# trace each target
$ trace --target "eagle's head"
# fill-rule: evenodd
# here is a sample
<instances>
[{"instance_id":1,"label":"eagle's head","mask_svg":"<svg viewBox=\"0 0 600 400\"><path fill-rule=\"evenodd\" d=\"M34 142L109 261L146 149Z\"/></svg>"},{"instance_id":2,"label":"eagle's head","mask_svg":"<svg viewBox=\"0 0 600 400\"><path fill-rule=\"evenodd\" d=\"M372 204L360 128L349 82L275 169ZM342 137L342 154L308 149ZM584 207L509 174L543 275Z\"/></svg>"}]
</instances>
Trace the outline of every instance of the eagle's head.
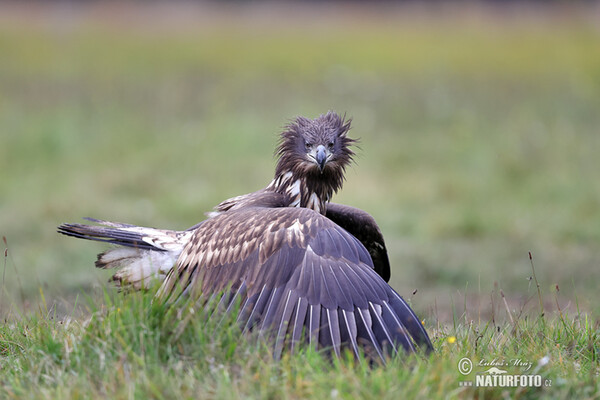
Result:
<instances>
[{"instance_id":1,"label":"eagle's head","mask_svg":"<svg viewBox=\"0 0 600 400\"><path fill-rule=\"evenodd\" d=\"M286 126L282 133L276 153L279 158L276 169L275 179L289 175L290 179L284 179L291 184L299 180L307 189L307 195L314 193L323 201L328 201L332 194L342 187L345 169L352 161L354 153L350 147L356 141L347 136L351 122L331 111L314 119L299 117Z\"/></svg>"},{"instance_id":2,"label":"eagle's head","mask_svg":"<svg viewBox=\"0 0 600 400\"><path fill-rule=\"evenodd\" d=\"M276 175L290 171L306 174L323 174L339 172L343 174L346 166L350 164L354 154L350 147L355 141L347 136L352 120L348 120L331 111L312 120L304 117L297 117L294 121L287 125L282 133L277 152L279 159L277 166Z\"/></svg>"}]
</instances>

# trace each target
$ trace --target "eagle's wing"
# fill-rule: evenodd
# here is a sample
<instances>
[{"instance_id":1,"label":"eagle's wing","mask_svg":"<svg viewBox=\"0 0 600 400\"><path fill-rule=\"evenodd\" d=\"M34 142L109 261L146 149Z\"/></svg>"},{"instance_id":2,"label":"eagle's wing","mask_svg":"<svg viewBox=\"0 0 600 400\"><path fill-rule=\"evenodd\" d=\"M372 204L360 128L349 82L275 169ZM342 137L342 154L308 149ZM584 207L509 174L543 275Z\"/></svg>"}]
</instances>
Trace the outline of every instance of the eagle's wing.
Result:
<instances>
[{"instance_id":1,"label":"eagle's wing","mask_svg":"<svg viewBox=\"0 0 600 400\"><path fill-rule=\"evenodd\" d=\"M360 241L368 251L372 259L375 271L388 283L391 274L389 260L383 236L377 224L372 216L363 210L349 206L332 203L327 204L326 216L338 225L346 230Z\"/></svg>"},{"instance_id":2,"label":"eagle's wing","mask_svg":"<svg viewBox=\"0 0 600 400\"><path fill-rule=\"evenodd\" d=\"M301 208L246 208L221 214L206 221L196 230L157 294L163 300L174 301L178 295L208 296L225 291L222 299L228 307L236 300L240 302L238 321L247 329L253 329L275 337L275 355L279 355L284 347L294 347L298 342L306 341L318 348L329 348L339 355L341 347L349 347L357 356L360 348L374 352L381 358L402 348L411 351L421 345L431 350L431 344L423 326L404 300L374 271L370 255L358 240L330 220L310 210Z\"/></svg>"}]
</instances>

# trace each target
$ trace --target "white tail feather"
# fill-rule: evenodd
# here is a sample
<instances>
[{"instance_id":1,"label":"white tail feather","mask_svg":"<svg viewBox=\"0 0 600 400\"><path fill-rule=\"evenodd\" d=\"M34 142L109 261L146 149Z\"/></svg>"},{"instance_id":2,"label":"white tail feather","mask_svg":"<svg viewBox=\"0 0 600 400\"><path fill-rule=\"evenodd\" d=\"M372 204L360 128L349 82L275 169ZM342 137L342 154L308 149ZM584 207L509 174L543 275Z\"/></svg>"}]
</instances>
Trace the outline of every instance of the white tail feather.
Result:
<instances>
[{"instance_id":1,"label":"white tail feather","mask_svg":"<svg viewBox=\"0 0 600 400\"><path fill-rule=\"evenodd\" d=\"M96 265L102 268L120 268L111 279L116 282L118 286L131 288L137 290L147 288L159 282L162 282L168 273L173 267L181 251L161 251L141 250L130 248L116 248L100 254Z\"/></svg>"},{"instance_id":2,"label":"white tail feather","mask_svg":"<svg viewBox=\"0 0 600 400\"><path fill-rule=\"evenodd\" d=\"M142 251L138 249L134 248L119 247L107 251L98 255L98 259L95 265L100 268L110 269L119 267L127 263L132 261L132 259L139 258L141 255Z\"/></svg>"}]
</instances>

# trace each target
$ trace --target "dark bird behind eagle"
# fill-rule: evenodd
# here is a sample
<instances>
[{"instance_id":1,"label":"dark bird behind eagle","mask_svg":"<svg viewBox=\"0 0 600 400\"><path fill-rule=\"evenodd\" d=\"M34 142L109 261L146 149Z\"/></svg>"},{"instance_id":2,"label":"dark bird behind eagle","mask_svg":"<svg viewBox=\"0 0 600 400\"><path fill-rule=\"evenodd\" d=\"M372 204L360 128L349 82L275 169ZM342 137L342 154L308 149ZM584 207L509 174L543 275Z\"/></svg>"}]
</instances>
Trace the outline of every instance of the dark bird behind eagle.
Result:
<instances>
[{"instance_id":1,"label":"dark bird behind eagle","mask_svg":"<svg viewBox=\"0 0 600 400\"><path fill-rule=\"evenodd\" d=\"M331 203L332 195L342 187L345 169L351 162L354 154L350 147L355 141L347 136L351 123L331 111L313 120L299 116L283 130L277 152L278 160L273 181L264 189L223 201L207 219L185 231L162 230L93 219L98 225L64 224L57 229L61 234L120 245L99 255L95 266L102 268L119 268L112 278L119 286L142 290L156 280L162 281L155 298L172 304L184 299L199 299L220 296L225 310L236 309L238 321L244 331L257 331L271 339L276 357L286 348L293 348L306 342L318 349L325 349L337 355L346 347L357 356L363 351L383 360L389 354L433 347L420 321L404 300L386 283L390 277L390 267L384 240L377 224L369 214L353 207ZM228 307L236 302L240 307Z\"/></svg>"}]
</instances>

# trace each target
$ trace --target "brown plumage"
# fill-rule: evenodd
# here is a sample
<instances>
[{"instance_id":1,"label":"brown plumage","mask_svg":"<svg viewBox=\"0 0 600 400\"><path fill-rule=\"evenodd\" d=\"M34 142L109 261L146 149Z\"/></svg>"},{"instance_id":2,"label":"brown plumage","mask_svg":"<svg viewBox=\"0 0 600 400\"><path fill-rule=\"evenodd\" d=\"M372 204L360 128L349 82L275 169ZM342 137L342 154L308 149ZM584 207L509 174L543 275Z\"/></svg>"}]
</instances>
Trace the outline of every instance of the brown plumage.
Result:
<instances>
[{"instance_id":1,"label":"brown plumage","mask_svg":"<svg viewBox=\"0 0 600 400\"><path fill-rule=\"evenodd\" d=\"M343 186L345 168L352 162L354 140L346 137L351 123L332 111L313 120L300 117L285 127L276 153L279 157L273 181L265 189L226 200L217 206L207 219L185 231L171 231L93 220L101 225L62 224L58 232L71 236L108 242L122 246L100 254L96 265L102 268L120 267L113 279L120 285L137 289L149 286L150 280L162 280L156 296L161 301L178 304L181 300L219 298L227 311L239 302L238 321L243 330L257 330L272 340L276 357L286 348L293 348L304 342L339 355L342 348L349 348L357 357L362 350L384 360L385 354L432 347L425 329L408 305L388 284L390 270L386 247L378 226L369 214L352 207L330 203L331 196Z\"/></svg>"}]
</instances>

